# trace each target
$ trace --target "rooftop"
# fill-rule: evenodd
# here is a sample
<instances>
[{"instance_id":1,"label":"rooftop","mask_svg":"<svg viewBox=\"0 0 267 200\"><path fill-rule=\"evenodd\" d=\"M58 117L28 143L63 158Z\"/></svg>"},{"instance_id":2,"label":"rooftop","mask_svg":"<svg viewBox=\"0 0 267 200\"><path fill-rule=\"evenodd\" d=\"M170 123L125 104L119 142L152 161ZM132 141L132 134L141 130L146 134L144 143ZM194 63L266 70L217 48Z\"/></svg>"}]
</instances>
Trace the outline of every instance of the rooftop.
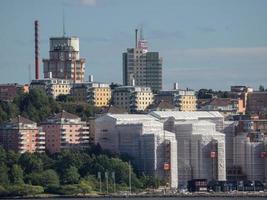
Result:
<instances>
[{"instance_id":1,"label":"rooftop","mask_svg":"<svg viewBox=\"0 0 267 200\"><path fill-rule=\"evenodd\" d=\"M197 111L193 112L179 111L154 111L150 113L150 115L155 117L159 119L163 119L171 117L173 117L177 120L197 120L201 118L223 118L223 115L216 111Z\"/></svg>"}]
</instances>

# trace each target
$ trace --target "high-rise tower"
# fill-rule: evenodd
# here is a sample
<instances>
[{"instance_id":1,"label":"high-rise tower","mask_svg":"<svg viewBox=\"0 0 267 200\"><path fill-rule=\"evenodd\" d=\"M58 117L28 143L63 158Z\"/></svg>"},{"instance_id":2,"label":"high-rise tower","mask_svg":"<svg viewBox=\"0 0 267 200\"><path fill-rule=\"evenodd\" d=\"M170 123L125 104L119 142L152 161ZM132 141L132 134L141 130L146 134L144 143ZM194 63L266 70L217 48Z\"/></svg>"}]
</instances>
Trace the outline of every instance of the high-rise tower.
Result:
<instances>
[{"instance_id":1,"label":"high-rise tower","mask_svg":"<svg viewBox=\"0 0 267 200\"><path fill-rule=\"evenodd\" d=\"M123 53L123 85L130 85L134 82L136 86L142 86L149 87L155 92L156 92L162 89L162 59L159 55L159 52L148 52L148 45L147 41L143 38L143 32L142 27L140 31L139 40L137 35L139 30L135 29L135 48L128 48L126 52Z\"/></svg>"},{"instance_id":2,"label":"high-rise tower","mask_svg":"<svg viewBox=\"0 0 267 200\"><path fill-rule=\"evenodd\" d=\"M52 78L67 79L71 80L75 83L84 82L85 64L85 58L80 58L79 51L79 38L75 37L68 37L62 36L64 37L56 37L50 38L50 44L49 59L43 59L44 69L44 78Z\"/></svg>"}]
</instances>

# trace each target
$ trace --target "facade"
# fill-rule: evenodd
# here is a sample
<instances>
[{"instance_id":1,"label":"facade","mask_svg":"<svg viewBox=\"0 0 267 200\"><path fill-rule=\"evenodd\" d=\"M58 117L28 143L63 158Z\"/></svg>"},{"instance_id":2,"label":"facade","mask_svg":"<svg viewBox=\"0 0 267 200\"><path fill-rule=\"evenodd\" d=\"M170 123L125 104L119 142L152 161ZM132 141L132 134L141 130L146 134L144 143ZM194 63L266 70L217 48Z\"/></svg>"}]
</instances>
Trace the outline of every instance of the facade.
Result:
<instances>
[{"instance_id":1,"label":"facade","mask_svg":"<svg viewBox=\"0 0 267 200\"><path fill-rule=\"evenodd\" d=\"M52 78L72 80L74 83L82 82L84 81L85 65L85 58L80 58L79 47L79 38L75 37L57 37L53 38L50 38L50 44L49 59L43 59L44 69L44 78L50 78L52 73Z\"/></svg>"},{"instance_id":2,"label":"facade","mask_svg":"<svg viewBox=\"0 0 267 200\"><path fill-rule=\"evenodd\" d=\"M161 91L156 95L155 96L155 103L160 103L158 102L163 101L168 102L176 107L181 111L196 111L197 104L197 100L195 95L195 91L191 90L186 90L176 89L178 90L165 91Z\"/></svg>"},{"instance_id":3,"label":"facade","mask_svg":"<svg viewBox=\"0 0 267 200\"><path fill-rule=\"evenodd\" d=\"M176 122L174 126L175 131L176 135L178 151L178 165L179 183L184 186L186 185L189 180L194 179L206 179L209 181L214 180L225 181L226 179L225 147L225 134L215 131L215 124L207 121L203 121L189 122Z\"/></svg>"},{"instance_id":4,"label":"facade","mask_svg":"<svg viewBox=\"0 0 267 200\"><path fill-rule=\"evenodd\" d=\"M20 89L21 91L26 93L27 91L28 93L27 85L20 85L16 83L10 84L0 84L0 100L5 101L13 101L13 100L17 94Z\"/></svg>"},{"instance_id":5,"label":"facade","mask_svg":"<svg viewBox=\"0 0 267 200\"><path fill-rule=\"evenodd\" d=\"M253 114L256 114L262 112L267 112L267 93L266 91L264 92L251 92L247 94L247 109L246 107L247 113Z\"/></svg>"},{"instance_id":6,"label":"facade","mask_svg":"<svg viewBox=\"0 0 267 200\"><path fill-rule=\"evenodd\" d=\"M9 150L13 150L22 153L28 152L32 153L37 152L44 152L45 150L45 133L39 128L38 128L36 123L32 121L21 116L18 116L18 117L11 119L8 121L3 123L0 127L0 143L5 149Z\"/></svg>"},{"instance_id":7,"label":"facade","mask_svg":"<svg viewBox=\"0 0 267 200\"><path fill-rule=\"evenodd\" d=\"M127 51L123 53L123 85L132 85L133 80L136 86L149 87L154 91L158 91L162 89L162 58L160 58L159 52L149 52L148 50L147 41L144 40L141 33L140 37L137 43L137 35L136 36L136 44L135 48L128 48ZM141 32L142 33L142 29ZM137 30L136 33L137 34Z\"/></svg>"},{"instance_id":8,"label":"facade","mask_svg":"<svg viewBox=\"0 0 267 200\"><path fill-rule=\"evenodd\" d=\"M47 95L52 97L55 99L60 95L66 95L70 94L70 91L72 86L72 82L71 80L61 79L57 79L51 78L53 79L46 79L32 80L31 84L30 85L30 89L39 89L44 91Z\"/></svg>"},{"instance_id":9,"label":"facade","mask_svg":"<svg viewBox=\"0 0 267 200\"><path fill-rule=\"evenodd\" d=\"M112 93L112 103L117 107L123 108L129 112L142 111L146 110L147 107L153 103L153 98L154 96L150 88L148 87L128 86L122 86L114 89Z\"/></svg>"},{"instance_id":10,"label":"facade","mask_svg":"<svg viewBox=\"0 0 267 200\"><path fill-rule=\"evenodd\" d=\"M46 134L46 150L50 153L54 153L59 152L63 149L78 149L87 147L89 144L89 127L86 122L82 121L78 116L62 111L62 112L48 118L41 124L43 130Z\"/></svg>"},{"instance_id":11,"label":"facade","mask_svg":"<svg viewBox=\"0 0 267 200\"><path fill-rule=\"evenodd\" d=\"M98 107L108 107L111 99L111 90L109 85L104 83L91 82L87 82L85 83L80 83L74 84L71 91L71 95L74 99L76 101L81 101L91 103L95 106Z\"/></svg>"},{"instance_id":12,"label":"facade","mask_svg":"<svg viewBox=\"0 0 267 200\"><path fill-rule=\"evenodd\" d=\"M210 111L218 111L224 115L225 116L231 115L234 114L244 114L243 103L244 102L240 99L222 98L215 98L211 99L203 104L199 104L198 107L199 110Z\"/></svg>"},{"instance_id":13,"label":"facade","mask_svg":"<svg viewBox=\"0 0 267 200\"><path fill-rule=\"evenodd\" d=\"M102 148L108 150L122 154L127 154L134 158L134 163L137 167L139 174L145 173L147 175L156 176L167 182L171 188L177 188L178 184L177 171L177 143L174 134L163 130L163 123L148 115L120 114L107 114L107 115L100 117L95 120L95 143L100 144Z\"/></svg>"},{"instance_id":14,"label":"facade","mask_svg":"<svg viewBox=\"0 0 267 200\"><path fill-rule=\"evenodd\" d=\"M266 184L267 176L266 171L267 165L266 167L267 155L267 150L266 146L267 142L267 137L264 137L263 133L251 131L250 132L246 132L238 133L238 134L234 139L234 152L233 150L234 158L234 164L235 166L239 166L244 174L245 174L247 179L252 181L256 180L258 181L265 182Z\"/></svg>"},{"instance_id":15,"label":"facade","mask_svg":"<svg viewBox=\"0 0 267 200\"><path fill-rule=\"evenodd\" d=\"M218 132L223 130L223 116L218 112L208 112L200 111L192 112L170 111L154 111L149 114L153 116L164 123L164 129L171 132L175 133L177 142L177 152L179 183L180 187L185 187L188 180L195 179L219 180L223 181L226 180L225 146L225 134Z\"/></svg>"}]
</instances>

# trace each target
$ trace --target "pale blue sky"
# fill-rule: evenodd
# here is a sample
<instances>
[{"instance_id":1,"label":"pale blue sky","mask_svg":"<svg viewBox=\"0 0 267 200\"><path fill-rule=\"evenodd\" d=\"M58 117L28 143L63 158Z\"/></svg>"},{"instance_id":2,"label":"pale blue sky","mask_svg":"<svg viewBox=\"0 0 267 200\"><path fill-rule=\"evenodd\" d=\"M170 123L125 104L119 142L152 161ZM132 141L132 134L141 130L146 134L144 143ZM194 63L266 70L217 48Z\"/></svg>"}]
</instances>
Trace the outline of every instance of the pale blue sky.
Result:
<instances>
[{"instance_id":1,"label":"pale blue sky","mask_svg":"<svg viewBox=\"0 0 267 200\"><path fill-rule=\"evenodd\" d=\"M0 83L11 82L25 83L29 81L28 64L32 66L32 79L34 75L34 30L33 23L35 19L39 19L41 40L40 47L41 58L48 58L49 36L62 36L62 14L63 6L65 11L66 31L68 36L78 36L80 40L80 55L86 59L86 75L93 74L96 81L109 82L122 82L122 52L134 45L134 29L140 25L144 26L144 36L148 41L150 51L159 51L163 59L164 89L172 88L172 82L179 82L180 86L196 89L202 88L229 89L230 85L243 84L258 88L259 84L267 85L267 0L261 0L0 0Z\"/></svg>"}]
</instances>

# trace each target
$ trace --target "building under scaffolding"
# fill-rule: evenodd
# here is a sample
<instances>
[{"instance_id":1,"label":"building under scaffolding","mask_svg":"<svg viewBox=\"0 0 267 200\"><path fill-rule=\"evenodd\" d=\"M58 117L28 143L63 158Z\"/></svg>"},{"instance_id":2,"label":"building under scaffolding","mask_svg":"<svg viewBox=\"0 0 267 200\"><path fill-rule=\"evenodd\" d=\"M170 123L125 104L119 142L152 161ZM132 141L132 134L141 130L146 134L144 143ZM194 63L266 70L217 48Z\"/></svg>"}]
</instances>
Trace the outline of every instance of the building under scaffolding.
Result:
<instances>
[{"instance_id":1,"label":"building under scaffolding","mask_svg":"<svg viewBox=\"0 0 267 200\"><path fill-rule=\"evenodd\" d=\"M105 149L122 154L127 154L134 158L134 162L140 174L144 173L148 175L153 175L158 177L165 181L173 188L177 188L178 184L177 173L177 143L175 138L175 134L164 130L163 128L163 124L153 117L148 115L118 114L108 114L96 119L95 124L95 143L99 143L103 149Z\"/></svg>"},{"instance_id":2,"label":"building under scaffolding","mask_svg":"<svg viewBox=\"0 0 267 200\"><path fill-rule=\"evenodd\" d=\"M245 132L241 133L237 133L239 134L234 138L234 166L237 166L241 168L243 173L245 174L247 179L252 181L257 180L257 181L266 182L267 180L267 139L264 135L259 132Z\"/></svg>"}]
</instances>

